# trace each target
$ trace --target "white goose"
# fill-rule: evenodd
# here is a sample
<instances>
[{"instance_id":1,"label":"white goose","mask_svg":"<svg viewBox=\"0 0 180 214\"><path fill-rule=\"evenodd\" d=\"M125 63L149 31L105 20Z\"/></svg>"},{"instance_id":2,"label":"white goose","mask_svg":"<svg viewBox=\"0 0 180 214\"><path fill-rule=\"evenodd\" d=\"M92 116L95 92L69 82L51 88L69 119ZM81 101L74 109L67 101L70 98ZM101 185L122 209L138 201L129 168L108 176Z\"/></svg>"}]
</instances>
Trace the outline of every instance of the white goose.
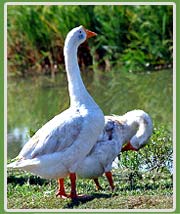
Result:
<instances>
[{"instance_id":1,"label":"white goose","mask_svg":"<svg viewBox=\"0 0 180 214\"><path fill-rule=\"evenodd\" d=\"M114 189L114 184L111 172L112 166L113 161L118 155L121 152L129 150L133 150L137 151L146 144L148 140L152 133L153 128L152 121L149 115L145 112L141 110L135 110L128 112L122 116L105 116L105 126L103 132L99 137L97 142L89 154L85 158L82 163L77 166L76 172L79 177L86 178L91 178L95 181L97 189L102 189L98 181L98 177L105 173L109 183L112 190ZM63 179L59 179L59 190L64 189L63 184ZM126 145L123 147L124 143Z\"/></svg>"},{"instance_id":2,"label":"white goose","mask_svg":"<svg viewBox=\"0 0 180 214\"><path fill-rule=\"evenodd\" d=\"M97 141L98 138L104 127L104 114L87 91L82 81L77 60L77 52L78 46L86 40L86 39L96 35L94 32L89 31L82 26L80 26L71 30L66 37L64 50L65 64L67 73L69 94L70 96L70 107L60 114L56 116L42 127L35 134L25 145L16 159L16 161L8 165L8 167L22 169L36 174L45 178L64 178L69 175L71 183L71 192L69 197L74 198L78 197L76 191L76 171L78 166L89 152ZM62 189L57 193L62 197L67 196L64 189Z\"/></svg>"}]
</instances>

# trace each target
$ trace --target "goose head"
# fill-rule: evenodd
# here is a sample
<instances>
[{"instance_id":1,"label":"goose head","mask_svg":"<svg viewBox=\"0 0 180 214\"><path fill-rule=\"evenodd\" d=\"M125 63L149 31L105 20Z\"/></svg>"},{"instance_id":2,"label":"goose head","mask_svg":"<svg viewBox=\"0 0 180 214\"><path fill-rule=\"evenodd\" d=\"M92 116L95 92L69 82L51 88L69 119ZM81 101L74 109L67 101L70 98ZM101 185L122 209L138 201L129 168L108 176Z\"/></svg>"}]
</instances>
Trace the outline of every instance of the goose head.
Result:
<instances>
[{"instance_id":1,"label":"goose head","mask_svg":"<svg viewBox=\"0 0 180 214\"><path fill-rule=\"evenodd\" d=\"M73 46L77 48L80 44L82 44L85 40L89 38L97 35L97 34L93 32L88 30L83 26L81 24L81 26L74 28L68 33L65 41L65 48L69 48Z\"/></svg>"}]
</instances>

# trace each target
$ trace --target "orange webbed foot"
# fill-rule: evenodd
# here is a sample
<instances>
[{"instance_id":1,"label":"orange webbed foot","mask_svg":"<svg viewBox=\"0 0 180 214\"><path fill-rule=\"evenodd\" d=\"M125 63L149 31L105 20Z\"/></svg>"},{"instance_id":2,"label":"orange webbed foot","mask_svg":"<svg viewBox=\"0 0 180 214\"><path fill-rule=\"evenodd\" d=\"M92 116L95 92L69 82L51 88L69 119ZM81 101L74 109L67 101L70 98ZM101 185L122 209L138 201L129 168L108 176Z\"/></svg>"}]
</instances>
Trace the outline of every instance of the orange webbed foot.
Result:
<instances>
[{"instance_id":1,"label":"orange webbed foot","mask_svg":"<svg viewBox=\"0 0 180 214\"><path fill-rule=\"evenodd\" d=\"M60 198L64 199L68 198L68 195L64 192L59 191L56 193L56 197L60 197Z\"/></svg>"}]
</instances>

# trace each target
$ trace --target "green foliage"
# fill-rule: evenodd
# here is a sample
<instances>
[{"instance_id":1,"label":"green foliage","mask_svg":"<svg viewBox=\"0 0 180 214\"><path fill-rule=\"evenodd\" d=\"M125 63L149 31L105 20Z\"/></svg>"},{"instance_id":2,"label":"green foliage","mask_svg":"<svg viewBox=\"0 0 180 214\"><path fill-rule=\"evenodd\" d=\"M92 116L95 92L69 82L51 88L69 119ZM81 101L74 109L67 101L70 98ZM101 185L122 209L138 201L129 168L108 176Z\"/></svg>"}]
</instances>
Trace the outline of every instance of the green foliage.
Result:
<instances>
[{"instance_id":1,"label":"green foliage","mask_svg":"<svg viewBox=\"0 0 180 214\"><path fill-rule=\"evenodd\" d=\"M173 163L173 147L171 134L166 127L161 125L162 126L155 126L153 133L148 143L145 147L141 149L137 152L127 151L129 152L123 152L119 157L120 161L119 162L119 166L121 170L121 174L127 178L130 190L144 187L149 188L155 188L162 187L160 188L172 187Z\"/></svg>"},{"instance_id":2,"label":"green foliage","mask_svg":"<svg viewBox=\"0 0 180 214\"><path fill-rule=\"evenodd\" d=\"M162 126L156 127L154 129L153 134L148 143L145 147L141 149L137 152L124 152L120 157L120 162L121 168L127 168L135 172L141 172L141 173L154 170L155 169L158 171L166 171L170 173L172 172L173 164L173 149L172 138L170 133L166 127L161 125Z\"/></svg>"},{"instance_id":3,"label":"green foliage","mask_svg":"<svg viewBox=\"0 0 180 214\"><path fill-rule=\"evenodd\" d=\"M173 40L172 35L172 7L160 6L144 6L144 11L142 8L138 7L133 8L131 7L127 9L127 16L130 23L128 27L129 31L128 36L129 42L128 46L124 51L122 59L130 70L134 70L134 68L140 71L146 67L149 69L154 68L154 65L166 65L172 63L172 45Z\"/></svg>"},{"instance_id":4,"label":"green foliage","mask_svg":"<svg viewBox=\"0 0 180 214\"><path fill-rule=\"evenodd\" d=\"M65 37L69 30L78 25L83 25L88 28L97 32L98 34L97 38L94 38L92 51L94 58L99 65L104 65L107 70L113 65L117 64L121 66L127 71L141 71L154 69L158 69L172 65L172 44L173 40L172 31L172 17L173 13L172 6L120 6L109 5L103 6L99 5L93 6L41 6L8 6L8 62L9 70L22 75L33 72L38 73L46 72L46 66L52 70L54 65L60 65L64 63L63 58L63 46ZM80 47L80 52L82 64L88 65L86 59L89 52L88 44L84 43L84 48Z\"/></svg>"}]
</instances>

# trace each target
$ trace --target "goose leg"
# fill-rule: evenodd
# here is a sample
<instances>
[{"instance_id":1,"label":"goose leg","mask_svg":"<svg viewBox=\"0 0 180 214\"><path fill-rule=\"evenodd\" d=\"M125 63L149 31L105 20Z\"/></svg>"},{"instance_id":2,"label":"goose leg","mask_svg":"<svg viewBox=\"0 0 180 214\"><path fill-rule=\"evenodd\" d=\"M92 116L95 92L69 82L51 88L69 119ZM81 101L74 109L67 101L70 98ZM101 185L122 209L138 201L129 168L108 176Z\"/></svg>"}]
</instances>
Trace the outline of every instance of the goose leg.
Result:
<instances>
[{"instance_id":1,"label":"goose leg","mask_svg":"<svg viewBox=\"0 0 180 214\"><path fill-rule=\"evenodd\" d=\"M72 199L84 200L88 200L92 198L92 196L86 195L78 195L76 191L76 174L74 173L70 173L70 174L69 178L70 176L71 186L71 191L69 197Z\"/></svg>"},{"instance_id":2,"label":"goose leg","mask_svg":"<svg viewBox=\"0 0 180 214\"><path fill-rule=\"evenodd\" d=\"M58 179L59 188L57 193L56 194L57 198L58 196L62 198L67 198L67 194L65 193L64 182L64 178L59 178L61 179Z\"/></svg>"},{"instance_id":3,"label":"goose leg","mask_svg":"<svg viewBox=\"0 0 180 214\"><path fill-rule=\"evenodd\" d=\"M78 196L77 197L76 186L76 174L74 173L70 173L69 178L70 176L71 186L71 191L69 197L73 199L77 198Z\"/></svg>"},{"instance_id":4,"label":"goose leg","mask_svg":"<svg viewBox=\"0 0 180 214\"><path fill-rule=\"evenodd\" d=\"M112 174L109 170L109 172L105 172L106 177L110 185L112 191L113 191L115 187L114 184L112 176Z\"/></svg>"},{"instance_id":5,"label":"goose leg","mask_svg":"<svg viewBox=\"0 0 180 214\"><path fill-rule=\"evenodd\" d=\"M96 185L96 189L99 190L103 190L103 189L100 185L98 179L99 178L95 178L93 179Z\"/></svg>"}]
</instances>

